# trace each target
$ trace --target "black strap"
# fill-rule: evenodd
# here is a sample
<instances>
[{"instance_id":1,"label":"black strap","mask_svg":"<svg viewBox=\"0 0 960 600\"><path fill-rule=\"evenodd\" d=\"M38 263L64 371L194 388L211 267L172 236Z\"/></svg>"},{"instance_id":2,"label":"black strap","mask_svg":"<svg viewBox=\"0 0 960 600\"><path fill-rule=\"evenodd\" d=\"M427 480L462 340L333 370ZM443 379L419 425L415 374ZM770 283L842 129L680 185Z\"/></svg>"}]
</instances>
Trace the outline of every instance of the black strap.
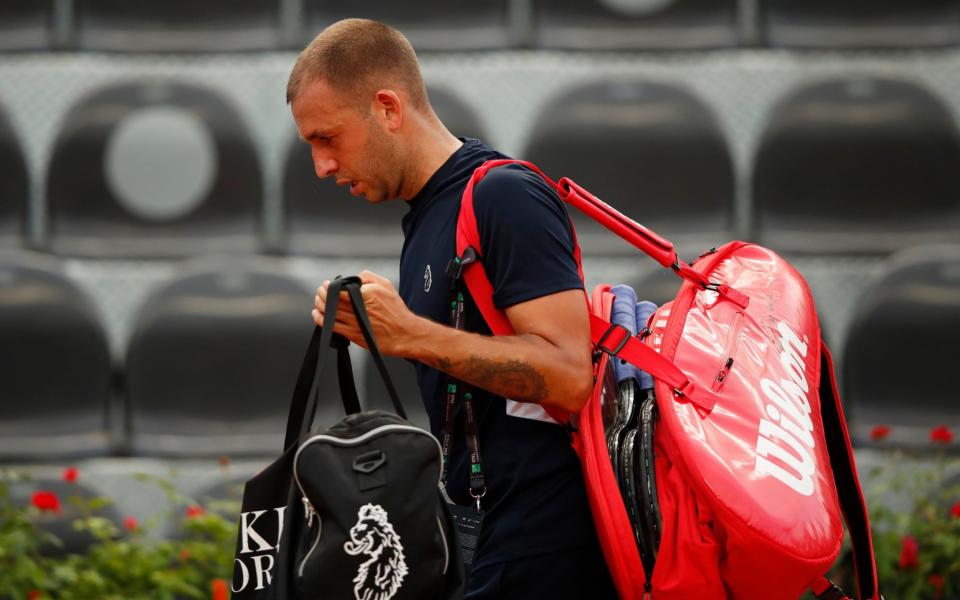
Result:
<instances>
[{"instance_id":1,"label":"black strap","mask_svg":"<svg viewBox=\"0 0 960 600\"><path fill-rule=\"evenodd\" d=\"M297 441L304 418L307 401L310 396L311 387L317 373L317 368L321 327L315 327L299 372L289 411L285 436L284 449L288 448Z\"/></svg>"},{"instance_id":2,"label":"black strap","mask_svg":"<svg viewBox=\"0 0 960 600\"><path fill-rule=\"evenodd\" d=\"M349 340L338 334L334 334L331 340L331 346L337 351L337 366L338 384L343 405L346 414L357 414L361 409L355 383L351 359L349 352ZM315 420L319 404L319 385L311 386L311 392L317 394L317 398L310 405L311 409L309 413L305 415L304 420L305 426L301 431L307 431ZM314 382L318 382L323 365L324 364L318 361L314 378Z\"/></svg>"},{"instance_id":3,"label":"black strap","mask_svg":"<svg viewBox=\"0 0 960 600\"><path fill-rule=\"evenodd\" d=\"M390 397L395 410L400 417L406 419L407 415L403 407L373 335L372 327L367 313L360 288L360 278L356 278L356 282L350 281L346 287L349 296L362 333Z\"/></svg>"},{"instance_id":4,"label":"black strap","mask_svg":"<svg viewBox=\"0 0 960 600\"><path fill-rule=\"evenodd\" d=\"M330 283L326 302L324 327L315 327L313 334L300 369L289 411L284 445L285 449L296 443L300 436L311 428L317 410L320 386L320 376L328 354L325 348L332 347L337 350L338 379L341 398L346 414L354 414L361 411L348 349L349 341L333 331L341 290L346 289L358 319L359 325L393 401L394 407L402 418L406 416L373 337L371 326L360 293L360 281L358 277L338 277Z\"/></svg>"},{"instance_id":5,"label":"black strap","mask_svg":"<svg viewBox=\"0 0 960 600\"><path fill-rule=\"evenodd\" d=\"M858 479L851 445L835 381L832 358L825 344L821 344L821 376L819 393L826 441L842 512L851 537L858 590L858 597L862 600L879 598L878 579L868 516L864 499Z\"/></svg>"},{"instance_id":6,"label":"black strap","mask_svg":"<svg viewBox=\"0 0 960 600\"><path fill-rule=\"evenodd\" d=\"M441 444L443 459L442 482L446 486L449 459L454 431L454 420L458 394L462 392L464 422L465 432L470 461L470 495L475 499L478 511L480 510L480 499L486 494L485 477L482 464L475 407L473 400L473 388L453 377L448 377L446 400L443 412ZM451 298L450 323L455 329L463 330L465 326L464 311L465 301L458 273L453 279Z\"/></svg>"}]
</instances>

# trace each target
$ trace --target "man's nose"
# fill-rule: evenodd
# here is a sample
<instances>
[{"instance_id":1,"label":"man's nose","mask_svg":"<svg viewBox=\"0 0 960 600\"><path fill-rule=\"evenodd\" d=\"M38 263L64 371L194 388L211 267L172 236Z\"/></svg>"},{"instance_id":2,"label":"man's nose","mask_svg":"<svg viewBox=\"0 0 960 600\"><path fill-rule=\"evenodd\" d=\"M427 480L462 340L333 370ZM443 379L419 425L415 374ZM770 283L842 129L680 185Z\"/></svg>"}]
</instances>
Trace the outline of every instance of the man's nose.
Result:
<instances>
[{"instance_id":1,"label":"man's nose","mask_svg":"<svg viewBox=\"0 0 960 600\"><path fill-rule=\"evenodd\" d=\"M317 152L313 152L313 160L317 177L322 179L334 174L335 174L338 169L338 163L333 157L325 156Z\"/></svg>"}]
</instances>

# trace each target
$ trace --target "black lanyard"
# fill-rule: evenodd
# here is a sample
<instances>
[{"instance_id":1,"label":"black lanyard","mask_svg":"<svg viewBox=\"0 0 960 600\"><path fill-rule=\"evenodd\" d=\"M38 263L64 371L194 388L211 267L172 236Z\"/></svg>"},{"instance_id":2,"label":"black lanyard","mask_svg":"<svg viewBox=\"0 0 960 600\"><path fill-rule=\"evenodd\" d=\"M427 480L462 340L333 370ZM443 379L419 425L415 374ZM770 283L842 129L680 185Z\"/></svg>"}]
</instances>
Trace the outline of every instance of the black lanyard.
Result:
<instances>
[{"instance_id":1,"label":"black lanyard","mask_svg":"<svg viewBox=\"0 0 960 600\"><path fill-rule=\"evenodd\" d=\"M479 513L481 500L486 492L486 488L481 459L472 387L452 377L448 377L442 424L442 443L443 461L442 482L446 485L448 466L454 431L454 417L459 393L462 392L464 423L470 458L470 494L476 502L477 509ZM459 280L455 280L452 295L450 315L450 324L457 330L464 330L464 297L460 287Z\"/></svg>"}]
</instances>

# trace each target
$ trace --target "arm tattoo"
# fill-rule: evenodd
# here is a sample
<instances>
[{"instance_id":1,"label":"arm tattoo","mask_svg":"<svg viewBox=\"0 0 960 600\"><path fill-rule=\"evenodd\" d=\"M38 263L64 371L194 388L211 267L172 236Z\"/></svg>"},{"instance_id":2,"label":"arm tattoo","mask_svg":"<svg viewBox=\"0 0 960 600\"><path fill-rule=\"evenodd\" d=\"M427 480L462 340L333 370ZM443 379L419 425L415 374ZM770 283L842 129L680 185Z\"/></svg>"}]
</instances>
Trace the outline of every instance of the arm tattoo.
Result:
<instances>
[{"instance_id":1,"label":"arm tattoo","mask_svg":"<svg viewBox=\"0 0 960 600\"><path fill-rule=\"evenodd\" d=\"M540 402L548 397L549 393L544 376L529 364L518 360L510 360L502 362L490 361L472 354L463 365L463 379L475 382L491 382L493 387L501 389L505 388L513 390L509 395L529 401ZM486 387L482 385L477 387Z\"/></svg>"}]
</instances>

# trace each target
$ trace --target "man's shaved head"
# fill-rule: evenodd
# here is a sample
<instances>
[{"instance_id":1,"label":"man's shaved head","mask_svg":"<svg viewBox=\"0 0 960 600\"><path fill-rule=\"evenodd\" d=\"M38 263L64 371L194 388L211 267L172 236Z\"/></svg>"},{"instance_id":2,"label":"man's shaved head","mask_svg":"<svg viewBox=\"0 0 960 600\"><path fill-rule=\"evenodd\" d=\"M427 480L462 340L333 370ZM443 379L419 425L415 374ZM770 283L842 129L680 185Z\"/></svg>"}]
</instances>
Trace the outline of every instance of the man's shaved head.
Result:
<instances>
[{"instance_id":1,"label":"man's shaved head","mask_svg":"<svg viewBox=\"0 0 960 600\"><path fill-rule=\"evenodd\" d=\"M363 19L345 19L332 24L320 33L300 54L288 80L286 96L287 103L292 103L308 85L320 79L361 106L379 89L392 88L405 92L414 108L424 108L429 103L415 51L404 35L395 29L379 22Z\"/></svg>"}]
</instances>

